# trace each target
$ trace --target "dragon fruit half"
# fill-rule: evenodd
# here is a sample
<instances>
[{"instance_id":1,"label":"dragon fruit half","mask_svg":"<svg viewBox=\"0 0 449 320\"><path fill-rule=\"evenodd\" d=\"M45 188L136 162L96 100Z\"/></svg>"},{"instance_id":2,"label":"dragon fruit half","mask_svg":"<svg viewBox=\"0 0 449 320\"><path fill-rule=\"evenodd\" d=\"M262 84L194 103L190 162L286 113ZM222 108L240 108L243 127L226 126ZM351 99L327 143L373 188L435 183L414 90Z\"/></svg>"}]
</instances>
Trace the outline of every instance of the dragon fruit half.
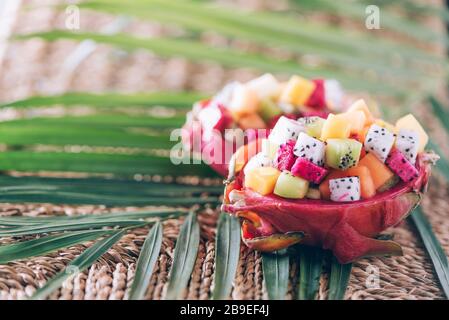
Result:
<instances>
[{"instance_id":1,"label":"dragon fruit half","mask_svg":"<svg viewBox=\"0 0 449 320\"><path fill-rule=\"evenodd\" d=\"M300 131L292 154L292 146L295 140L290 140L279 148L273 168L260 168L247 177L244 172L232 172L226 188L222 211L238 216L244 220L243 240L247 246L260 251L271 251L283 249L291 245L299 243L331 250L341 263L348 263L365 256L380 255L400 255L402 251L400 245L393 241L377 239L378 235L387 228L396 226L417 206L426 187L431 171L431 166L439 157L433 153L412 149L421 136L421 129L417 123L412 133L399 130L403 135L397 142L396 135L384 128L365 119L366 135L363 140L368 153L359 152L363 146L362 142L348 138L322 138L316 139ZM402 152L402 148L411 155L417 153L416 163L412 164ZM347 159L350 150L351 162L342 166L342 158ZM280 136L289 131L284 126L284 132L275 133ZM374 181L380 186L389 186L381 189L375 186ZM232 177L244 182L234 183ZM309 190L314 190L317 195L313 195ZM264 179L265 174L271 178Z\"/></svg>"},{"instance_id":2,"label":"dragon fruit half","mask_svg":"<svg viewBox=\"0 0 449 320\"><path fill-rule=\"evenodd\" d=\"M420 203L421 195L427 184L431 168L431 164L434 154L422 153L417 160L418 176L413 181L401 182L388 191L378 194L370 199L351 202L340 203L323 200L302 199L294 200L281 198L275 195L269 195L263 196L249 189L239 189L229 190L225 192L233 194L233 198L239 201L226 201L222 206L222 210L241 217L254 226L252 237L243 239L246 245L260 251L272 251L281 249L297 243L330 249L341 263L348 263L365 256L382 255L402 255L402 250L399 244L391 240L380 240L375 237L383 231L400 223ZM246 212L256 213L255 217L247 218Z\"/></svg>"}]
</instances>

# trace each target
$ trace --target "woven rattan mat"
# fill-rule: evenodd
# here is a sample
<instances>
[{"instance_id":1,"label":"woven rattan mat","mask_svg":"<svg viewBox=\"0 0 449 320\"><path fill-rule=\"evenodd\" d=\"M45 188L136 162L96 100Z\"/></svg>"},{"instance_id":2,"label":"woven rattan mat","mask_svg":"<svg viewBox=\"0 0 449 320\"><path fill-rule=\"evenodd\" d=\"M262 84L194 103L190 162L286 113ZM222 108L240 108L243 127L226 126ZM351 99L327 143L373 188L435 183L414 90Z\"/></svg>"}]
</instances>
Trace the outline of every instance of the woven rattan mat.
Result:
<instances>
[{"instance_id":1,"label":"woven rattan mat","mask_svg":"<svg viewBox=\"0 0 449 320\"><path fill-rule=\"evenodd\" d=\"M75 43L64 41L53 43L33 41L10 43L0 64L0 100L5 101L22 98L34 94L47 94L68 91L110 91L133 92L153 90L195 90L213 93L228 81L236 79L242 81L253 78L256 74L247 70L225 69L216 64L190 63L183 59L161 59L147 52L139 51L132 54L116 54L110 48L101 45L71 72L67 72L64 63L77 47ZM394 231L395 239L402 245L405 255L401 257L365 259L355 262L346 299L439 299L443 297L429 259L413 226L407 222ZM94 265L85 272L75 277L52 295L52 299L125 299L133 277L136 261L147 230L139 229L127 235ZM75 246L46 256L0 265L0 299L16 299L30 294L86 248L82 246ZM218 212L208 210L199 214L202 233L201 243L194 272L185 294L186 298L207 299L210 293L214 272L214 229ZM232 299L256 299L267 298L264 288L260 254L241 247L239 264L232 292ZM433 178L429 192L422 204L444 249L449 253L449 226L448 185ZM147 292L147 299L162 299L170 269L176 237L182 220L171 220L164 223L164 237L163 246ZM27 5L39 4L40 9L22 11L16 20L15 33L25 33L64 27L64 15L42 6L45 2L57 4L58 0L26 0ZM87 206L79 207L40 205L14 205L2 204L0 208L0 215L86 214L110 211L104 208ZM120 31L141 36L160 36L178 32L155 23L134 22ZM100 30L114 21L111 17L92 13L83 13L82 20L83 30ZM288 298L295 298L298 265L292 261ZM444 151L448 157L447 137L442 130L433 135ZM325 299L327 295L327 265L323 273L318 298ZM224 40L209 33L203 41L214 44ZM371 277L378 270L380 281L378 286L371 286ZM440 128L434 119L430 119L434 131ZM2 244L22 239L2 238ZM244 42L235 45L245 46Z\"/></svg>"}]
</instances>

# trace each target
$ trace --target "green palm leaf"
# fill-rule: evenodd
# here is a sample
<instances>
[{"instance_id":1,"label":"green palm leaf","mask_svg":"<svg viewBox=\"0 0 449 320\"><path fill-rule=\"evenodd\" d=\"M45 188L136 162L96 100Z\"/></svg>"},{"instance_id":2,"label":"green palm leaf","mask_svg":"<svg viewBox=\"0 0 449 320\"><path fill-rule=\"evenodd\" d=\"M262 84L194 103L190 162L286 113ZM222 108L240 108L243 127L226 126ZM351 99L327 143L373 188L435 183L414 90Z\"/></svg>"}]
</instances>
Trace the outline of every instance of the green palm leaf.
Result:
<instances>
[{"instance_id":1,"label":"green palm leaf","mask_svg":"<svg viewBox=\"0 0 449 320\"><path fill-rule=\"evenodd\" d=\"M426 249L432 261L433 267L439 280L442 289L447 299L449 299L449 264L448 259L445 252L440 243L436 237L434 232L428 220L423 213L420 208L416 208L411 214L411 218L415 225Z\"/></svg>"},{"instance_id":2,"label":"green palm leaf","mask_svg":"<svg viewBox=\"0 0 449 320\"><path fill-rule=\"evenodd\" d=\"M264 279L269 299L272 300L285 300L288 287L289 273L289 256L285 250L283 251L278 251L271 253L262 253L262 263Z\"/></svg>"},{"instance_id":3,"label":"green palm leaf","mask_svg":"<svg viewBox=\"0 0 449 320\"><path fill-rule=\"evenodd\" d=\"M86 231L70 232L64 234L48 236L35 239L7 245L0 246L0 264L5 264L9 262L21 259L26 259L31 257L38 256L61 249L65 248L88 241L94 240L100 237L111 233L113 231L97 230L90 230Z\"/></svg>"},{"instance_id":4,"label":"green palm leaf","mask_svg":"<svg viewBox=\"0 0 449 320\"><path fill-rule=\"evenodd\" d=\"M123 107L133 107L138 106L147 107L162 106L184 110L191 108L193 103L205 97L199 93L185 92L166 92L144 93L125 94L121 93L104 93L100 94L84 92L69 92L60 95L48 96L35 96L28 98L7 103L0 104L0 107L13 107L18 108L41 107L45 107L57 105L62 105L67 107L87 105L100 108Z\"/></svg>"},{"instance_id":5,"label":"green palm leaf","mask_svg":"<svg viewBox=\"0 0 449 320\"><path fill-rule=\"evenodd\" d=\"M213 290L212 295L212 299L217 300L221 300L228 299L231 291L237 268L240 251L240 224L237 218L224 213L221 213L218 221L215 248L215 270Z\"/></svg>"},{"instance_id":6,"label":"green palm leaf","mask_svg":"<svg viewBox=\"0 0 449 320\"><path fill-rule=\"evenodd\" d=\"M352 264L340 264L337 260L333 255L331 263L331 268L329 282L328 300L340 300L344 299L344 297L348 284L351 273L352 268Z\"/></svg>"},{"instance_id":7,"label":"green palm leaf","mask_svg":"<svg viewBox=\"0 0 449 320\"><path fill-rule=\"evenodd\" d=\"M176 299L180 299L190 279L196 260L200 238L200 232L199 225L196 218L196 213L191 212L182 226L177 240L174 254L173 263L168 282L166 297L164 298L171 300Z\"/></svg>"},{"instance_id":8,"label":"green palm leaf","mask_svg":"<svg viewBox=\"0 0 449 320\"><path fill-rule=\"evenodd\" d=\"M382 82L374 81L367 79L360 81L360 74L356 77L341 72L337 70L302 67L293 61L282 61L258 54L252 54L240 52L232 49L219 48L212 48L197 41L181 39L174 39L160 38L160 39L132 37L124 34L116 35L107 35L91 33L77 33L62 31L51 31L47 32L37 33L18 36L17 39L28 39L37 37L47 41L53 41L65 39L69 39L78 41L91 39L100 43L104 43L119 47L126 50L144 49L153 51L157 54L165 57L176 56L182 56L197 62L214 61L229 67L236 67L251 68L271 72L298 73L310 78L320 77L329 78L337 78L347 87L356 90L369 90L381 94L390 94L402 97L405 93L392 86Z\"/></svg>"},{"instance_id":9,"label":"green palm leaf","mask_svg":"<svg viewBox=\"0 0 449 320\"><path fill-rule=\"evenodd\" d=\"M44 286L38 289L33 295L31 299L35 300L40 299L44 299L60 286L61 286L64 281L73 275L73 271L82 272L89 267L111 248L123 236L125 231L123 230L114 232L113 234L97 242L87 249L70 263L65 269L46 282Z\"/></svg>"},{"instance_id":10,"label":"green palm leaf","mask_svg":"<svg viewBox=\"0 0 449 320\"><path fill-rule=\"evenodd\" d=\"M392 77L401 76L404 81L413 74L418 75L416 70L395 67L394 65L387 66L384 59L367 59L365 55L353 55L354 51L340 46L324 45L311 38L297 32L293 33L280 31L268 25L265 20L263 24L259 23L255 14L246 14L223 7L214 7L189 1L166 1L152 0L143 2L137 1L129 1L125 4L121 2L108 0L109 1L88 1L81 4L81 8L92 9L117 14L127 14L145 19L156 20L166 23L172 23L180 25L185 28L196 31L214 30L227 36L256 42L265 46L271 45L281 47L302 54L312 54L347 69L351 68L364 71L369 66L370 70L378 72L382 76L389 73Z\"/></svg>"},{"instance_id":11,"label":"green palm leaf","mask_svg":"<svg viewBox=\"0 0 449 320\"><path fill-rule=\"evenodd\" d=\"M129 300L140 300L144 298L149 282L159 254L162 242L162 229L161 225L158 221L152 228L148 234L141 251L137 264L135 274L129 295Z\"/></svg>"},{"instance_id":12,"label":"green palm leaf","mask_svg":"<svg viewBox=\"0 0 449 320\"><path fill-rule=\"evenodd\" d=\"M46 171L75 172L105 174L112 174L118 177L131 177L137 174L142 174L166 176L188 176L211 177L218 177L218 175L210 168L204 164L184 164L176 165L171 163L169 158L161 156L116 154L88 153L43 152L21 151L5 151L0 158L0 168L7 171L10 170L31 172Z\"/></svg>"},{"instance_id":13,"label":"green palm leaf","mask_svg":"<svg viewBox=\"0 0 449 320\"><path fill-rule=\"evenodd\" d=\"M324 251L318 248L312 247L301 246L300 249L299 262L300 266L299 273L299 281L298 300L314 300L318 291L319 287L319 282L323 267Z\"/></svg>"}]
</instances>

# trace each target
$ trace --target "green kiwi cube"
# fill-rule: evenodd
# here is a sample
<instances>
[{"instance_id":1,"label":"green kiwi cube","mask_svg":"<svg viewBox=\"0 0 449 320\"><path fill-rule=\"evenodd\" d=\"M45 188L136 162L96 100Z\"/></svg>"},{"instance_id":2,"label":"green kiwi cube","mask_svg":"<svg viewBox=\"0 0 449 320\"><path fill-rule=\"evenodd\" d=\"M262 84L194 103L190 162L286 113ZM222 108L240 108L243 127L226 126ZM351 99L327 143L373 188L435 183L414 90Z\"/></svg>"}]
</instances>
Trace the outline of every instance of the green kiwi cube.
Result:
<instances>
[{"instance_id":1,"label":"green kiwi cube","mask_svg":"<svg viewBox=\"0 0 449 320\"><path fill-rule=\"evenodd\" d=\"M269 99L265 99L260 103L259 112L260 115L265 122L268 122L273 118L277 116L282 114L282 110L281 109L273 100Z\"/></svg>"},{"instance_id":2,"label":"green kiwi cube","mask_svg":"<svg viewBox=\"0 0 449 320\"><path fill-rule=\"evenodd\" d=\"M275 194L281 197L293 199L300 199L304 198L307 193L309 186L309 182L306 180L299 177L294 176L291 172L287 171L283 171L278 178L274 190L274 194Z\"/></svg>"},{"instance_id":3,"label":"green kiwi cube","mask_svg":"<svg viewBox=\"0 0 449 320\"><path fill-rule=\"evenodd\" d=\"M322 129L325 122L325 119L322 118L317 116L312 116L310 117L306 117L298 119L298 121L304 125L305 131L308 135L313 137L316 138L320 138Z\"/></svg>"},{"instance_id":4,"label":"green kiwi cube","mask_svg":"<svg viewBox=\"0 0 449 320\"><path fill-rule=\"evenodd\" d=\"M352 139L328 139L326 142L325 158L325 162L327 166L335 169L341 170L345 170L357 165L359 160L362 147L362 145L359 141Z\"/></svg>"}]
</instances>

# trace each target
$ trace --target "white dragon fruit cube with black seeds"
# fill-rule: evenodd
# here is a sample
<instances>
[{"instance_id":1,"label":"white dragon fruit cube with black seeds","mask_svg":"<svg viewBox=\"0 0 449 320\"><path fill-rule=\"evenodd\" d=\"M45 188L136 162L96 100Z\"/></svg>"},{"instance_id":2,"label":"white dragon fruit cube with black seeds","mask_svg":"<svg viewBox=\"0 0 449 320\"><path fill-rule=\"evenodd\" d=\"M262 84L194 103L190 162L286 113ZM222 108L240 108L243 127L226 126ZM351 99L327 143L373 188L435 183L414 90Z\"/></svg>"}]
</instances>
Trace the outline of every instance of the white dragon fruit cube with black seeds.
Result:
<instances>
[{"instance_id":1,"label":"white dragon fruit cube with black seeds","mask_svg":"<svg viewBox=\"0 0 449 320\"><path fill-rule=\"evenodd\" d=\"M395 141L395 135L387 129L380 126L374 123L369 129L365 138L365 149L366 151L374 154L380 161L385 162L386 159L392 148Z\"/></svg>"},{"instance_id":2,"label":"white dragon fruit cube with black seeds","mask_svg":"<svg viewBox=\"0 0 449 320\"><path fill-rule=\"evenodd\" d=\"M301 132L298 137L297 141L294 148L294 153L296 156L304 158L310 161L319 166L324 166L325 148L325 143L321 141L310 136L303 132Z\"/></svg>"},{"instance_id":3,"label":"white dragon fruit cube with black seeds","mask_svg":"<svg viewBox=\"0 0 449 320\"><path fill-rule=\"evenodd\" d=\"M300 132L304 131L304 126L294 120L288 118L284 116L281 116L272 130L270 134L268 139L272 142L278 144L276 145L281 145L285 143L289 140L296 140Z\"/></svg>"},{"instance_id":4,"label":"white dragon fruit cube with black seeds","mask_svg":"<svg viewBox=\"0 0 449 320\"><path fill-rule=\"evenodd\" d=\"M418 133L412 130L401 129L396 137L396 141L395 145L397 149L401 152L410 163L414 165L418 154L419 142L419 137Z\"/></svg>"},{"instance_id":5,"label":"white dragon fruit cube with black seeds","mask_svg":"<svg viewBox=\"0 0 449 320\"><path fill-rule=\"evenodd\" d=\"M356 201L360 200L360 182L358 177L352 176L353 177L348 177L329 180L330 195L331 201L341 202L345 202Z\"/></svg>"},{"instance_id":6,"label":"white dragon fruit cube with black seeds","mask_svg":"<svg viewBox=\"0 0 449 320\"><path fill-rule=\"evenodd\" d=\"M271 158L265 154L261 152L251 158L246 165L244 169L244 174L247 175L250 170L260 167L272 167L273 165Z\"/></svg>"}]
</instances>

